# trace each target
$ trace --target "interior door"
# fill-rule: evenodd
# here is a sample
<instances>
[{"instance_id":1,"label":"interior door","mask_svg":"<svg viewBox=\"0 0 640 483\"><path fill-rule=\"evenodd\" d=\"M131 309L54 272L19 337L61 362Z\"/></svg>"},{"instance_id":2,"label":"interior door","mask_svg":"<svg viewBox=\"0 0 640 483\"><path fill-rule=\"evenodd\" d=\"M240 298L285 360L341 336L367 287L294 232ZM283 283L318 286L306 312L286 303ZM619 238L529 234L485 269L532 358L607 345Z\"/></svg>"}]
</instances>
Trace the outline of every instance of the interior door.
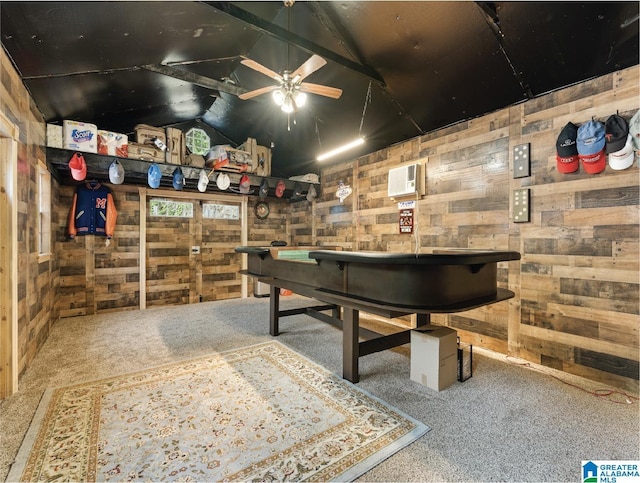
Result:
<instances>
[{"instance_id":1,"label":"interior door","mask_svg":"<svg viewBox=\"0 0 640 483\"><path fill-rule=\"evenodd\" d=\"M242 297L243 293L243 281L240 273L242 259L240 254L235 253L235 247L243 243L243 202L229 197L199 197L188 193L156 192L148 190L146 200L145 255L145 306L178 305Z\"/></svg>"},{"instance_id":2,"label":"interior door","mask_svg":"<svg viewBox=\"0 0 640 483\"><path fill-rule=\"evenodd\" d=\"M241 202L228 200L202 201L202 210L200 270L201 287L200 296L202 301L208 301L242 297L242 276L238 274L241 268L242 256L235 252L235 247L242 245L242 211Z\"/></svg>"}]
</instances>

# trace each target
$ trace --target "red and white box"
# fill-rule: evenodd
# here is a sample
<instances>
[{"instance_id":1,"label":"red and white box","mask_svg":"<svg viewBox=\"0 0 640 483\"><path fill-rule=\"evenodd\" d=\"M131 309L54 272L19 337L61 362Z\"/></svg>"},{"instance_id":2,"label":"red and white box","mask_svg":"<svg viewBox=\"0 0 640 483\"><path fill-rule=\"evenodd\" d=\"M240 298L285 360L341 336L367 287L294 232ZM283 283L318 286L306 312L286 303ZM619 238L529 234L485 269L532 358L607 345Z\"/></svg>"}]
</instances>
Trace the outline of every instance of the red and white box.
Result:
<instances>
[{"instance_id":1,"label":"red and white box","mask_svg":"<svg viewBox=\"0 0 640 483\"><path fill-rule=\"evenodd\" d=\"M71 150L93 153L97 153L97 126L93 124L70 120L63 120L63 148Z\"/></svg>"},{"instance_id":2,"label":"red and white box","mask_svg":"<svg viewBox=\"0 0 640 483\"><path fill-rule=\"evenodd\" d=\"M103 130L98 130L98 136L97 153L100 154L120 157L123 158L128 158L128 136L124 134Z\"/></svg>"}]
</instances>

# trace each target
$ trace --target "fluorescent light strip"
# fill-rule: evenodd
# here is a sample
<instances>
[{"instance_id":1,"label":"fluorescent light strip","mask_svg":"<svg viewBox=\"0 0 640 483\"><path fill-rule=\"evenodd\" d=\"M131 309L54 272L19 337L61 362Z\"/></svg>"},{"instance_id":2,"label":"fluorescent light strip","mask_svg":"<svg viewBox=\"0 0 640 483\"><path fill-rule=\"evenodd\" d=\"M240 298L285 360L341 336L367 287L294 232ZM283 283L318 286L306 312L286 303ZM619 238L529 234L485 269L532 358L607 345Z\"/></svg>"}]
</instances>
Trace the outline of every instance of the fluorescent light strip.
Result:
<instances>
[{"instance_id":1,"label":"fluorescent light strip","mask_svg":"<svg viewBox=\"0 0 640 483\"><path fill-rule=\"evenodd\" d=\"M326 159L348 150L355 147L364 144L364 137L360 137L355 140L333 150L320 155L317 158L318 161L322 161Z\"/></svg>"}]
</instances>

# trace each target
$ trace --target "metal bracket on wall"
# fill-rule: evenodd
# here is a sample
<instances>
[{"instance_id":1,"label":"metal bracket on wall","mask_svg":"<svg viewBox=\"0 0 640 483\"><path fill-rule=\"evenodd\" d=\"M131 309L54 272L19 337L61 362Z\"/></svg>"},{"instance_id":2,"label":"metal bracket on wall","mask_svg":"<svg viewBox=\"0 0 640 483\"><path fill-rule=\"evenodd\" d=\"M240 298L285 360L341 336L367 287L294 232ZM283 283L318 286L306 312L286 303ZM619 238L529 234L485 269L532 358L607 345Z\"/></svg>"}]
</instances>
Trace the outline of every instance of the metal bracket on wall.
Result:
<instances>
[{"instance_id":1,"label":"metal bracket on wall","mask_svg":"<svg viewBox=\"0 0 640 483\"><path fill-rule=\"evenodd\" d=\"M513 155L513 178L519 178L526 177L530 176L530 143L525 143L514 146Z\"/></svg>"},{"instance_id":2,"label":"metal bracket on wall","mask_svg":"<svg viewBox=\"0 0 640 483\"><path fill-rule=\"evenodd\" d=\"M512 194L513 220L515 223L530 222L530 188L515 189Z\"/></svg>"}]
</instances>

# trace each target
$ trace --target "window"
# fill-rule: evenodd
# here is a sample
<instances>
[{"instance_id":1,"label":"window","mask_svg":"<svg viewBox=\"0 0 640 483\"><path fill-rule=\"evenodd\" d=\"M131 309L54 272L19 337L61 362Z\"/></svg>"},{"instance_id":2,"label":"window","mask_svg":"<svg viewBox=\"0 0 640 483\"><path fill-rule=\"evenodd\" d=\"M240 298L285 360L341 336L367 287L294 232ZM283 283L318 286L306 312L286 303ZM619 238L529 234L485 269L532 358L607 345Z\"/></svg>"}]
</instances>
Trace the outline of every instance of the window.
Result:
<instances>
[{"instance_id":1,"label":"window","mask_svg":"<svg viewBox=\"0 0 640 483\"><path fill-rule=\"evenodd\" d=\"M39 256L50 255L51 251L51 176L45 165L41 162L38 163L38 195L39 217Z\"/></svg>"},{"instance_id":2,"label":"window","mask_svg":"<svg viewBox=\"0 0 640 483\"><path fill-rule=\"evenodd\" d=\"M193 203L189 202L156 199L152 199L150 202L150 212L151 216L168 217L182 217L193 218Z\"/></svg>"}]
</instances>

